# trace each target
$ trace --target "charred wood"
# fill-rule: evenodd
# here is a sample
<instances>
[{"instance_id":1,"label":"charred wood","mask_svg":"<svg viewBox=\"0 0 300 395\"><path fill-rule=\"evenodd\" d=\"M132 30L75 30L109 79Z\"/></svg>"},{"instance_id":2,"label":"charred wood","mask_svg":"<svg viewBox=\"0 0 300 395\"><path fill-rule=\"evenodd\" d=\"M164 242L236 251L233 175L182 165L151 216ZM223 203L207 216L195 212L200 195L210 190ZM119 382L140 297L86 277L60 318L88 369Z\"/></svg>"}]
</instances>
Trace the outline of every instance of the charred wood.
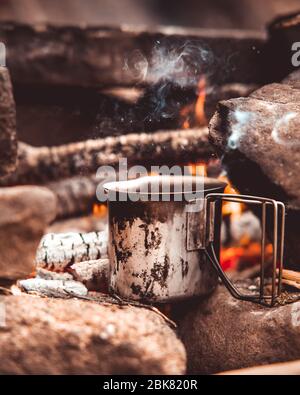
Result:
<instances>
[{"instance_id":1,"label":"charred wood","mask_svg":"<svg viewBox=\"0 0 300 395\"><path fill-rule=\"evenodd\" d=\"M57 280L51 279L31 278L33 279L21 280L18 281L18 285L21 290L27 293L46 297L65 298L80 296L87 296L88 292L87 288L81 282L70 280Z\"/></svg>"},{"instance_id":2,"label":"charred wood","mask_svg":"<svg viewBox=\"0 0 300 395\"><path fill-rule=\"evenodd\" d=\"M82 282L87 288L90 291L108 292L108 286L109 264L109 259L100 259L98 260L81 262L73 264L68 270L72 275L76 281Z\"/></svg>"},{"instance_id":3,"label":"charred wood","mask_svg":"<svg viewBox=\"0 0 300 395\"><path fill-rule=\"evenodd\" d=\"M16 172L0 181L0 185L32 184L44 184L48 182L79 175L89 174L96 171L100 165L117 165L120 158L128 158L128 165L139 164L177 163L191 162L192 160L207 159L213 155L214 151L208 140L208 129L204 128L174 131L165 131L148 134L131 134L124 136L110 137L54 147L33 147L23 143L19 144L18 160L19 164Z\"/></svg>"},{"instance_id":4,"label":"charred wood","mask_svg":"<svg viewBox=\"0 0 300 395\"><path fill-rule=\"evenodd\" d=\"M265 36L261 33L242 31L171 28L164 28L154 31L124 27L119 28L72 26L32 25L26 24L2 23L0 29L0 40L10 49L7 55L7 63L12 73L13 83L72 86L131 86L138 84L153 84L159 79L162 71L167 78L182 79L182 73L177 69L171 73L163 66L170 56L173 61L178 57L183 60L189 73L182 81L182 85L191 85L196 86L201 75L206 74L217 84L232 82L257 83L263 79L261 71L262 49L265 43Z\"/></svg>"},{"instance_id":5,"label":"charred wood","mask_svg":"<svg viewBox=\"0 0 300 395\"><path fill-rule=\"evenodd\" d=\"M97 260L101 258L107 258L107 253L108 233L104 230L103 232L79 233L53 234L47 234L42 239L36 254L36 265L39 267L59 272L62 272L75 263L86 261Z\"/></svg>"}]
</instances>

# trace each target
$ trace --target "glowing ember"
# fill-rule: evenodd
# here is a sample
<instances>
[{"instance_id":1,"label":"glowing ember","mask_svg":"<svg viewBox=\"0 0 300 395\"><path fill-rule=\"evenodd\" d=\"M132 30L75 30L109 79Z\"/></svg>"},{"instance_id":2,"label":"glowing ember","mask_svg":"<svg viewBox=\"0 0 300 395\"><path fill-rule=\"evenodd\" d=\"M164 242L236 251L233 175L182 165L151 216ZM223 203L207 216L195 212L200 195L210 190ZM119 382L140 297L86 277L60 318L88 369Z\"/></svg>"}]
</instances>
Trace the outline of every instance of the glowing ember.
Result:
<instances>
[{"instance_id":1,"label":"glowing ember","mask_svg":"<svg viewBox=\"0 0 300 395\"><path fill-rule=\"evenodd\" d=\"M102 218L106 216L107 212L107 206L104 204L94 204L93 207L93 215L99 218Z\"/></svg>"}]
</instances>

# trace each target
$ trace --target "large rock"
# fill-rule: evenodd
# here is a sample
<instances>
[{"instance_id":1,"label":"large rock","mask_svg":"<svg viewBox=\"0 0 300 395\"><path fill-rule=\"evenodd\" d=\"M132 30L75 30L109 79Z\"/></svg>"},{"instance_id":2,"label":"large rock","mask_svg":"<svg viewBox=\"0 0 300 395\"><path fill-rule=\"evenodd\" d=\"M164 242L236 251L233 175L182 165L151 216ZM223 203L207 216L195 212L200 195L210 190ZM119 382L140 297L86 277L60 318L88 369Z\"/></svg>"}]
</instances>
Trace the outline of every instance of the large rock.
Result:
<instances>
[{"instance_id":1,"label":"large rock","mask_svg":"<svg viewBox=\"0 0 300 395\"><path fill-rule=\"evenodd\" d=\"M16 116L15 105L12 91L12 87L8 70L7 68L0 66L0 177L1 177L11 172L15 169L17 156L16 122Z\"/></svg>"},{"instance_id":2,"label":"large rock","mask_svg":"<svg viewBox=\"0 0 300 395\"><path fill-rule=\"evenodd\" d=\"M272 308L265 307L249 302L239 301L231 296L224 286L220 286L211 298L195 302L180 319L179 326L180 335L187 350L188 362L188 372L198 374L207 374L271 363L296 360L300 358L300 302Z\"/></svg>"},{"instance_id":3,"label":"large rock","mask_svg":"<svg viewBox=\"0 0 300 395\"><path fill-rule=\"evenodd\" d=\"M186 358L184 347L173 331L159 315L147 309L126 306L122 307L115 305L101 305L91 302L75 300L47 299L24 295L6 297L2 299L6 309L6 326L0 329L0 347L1 351L0 374L185 374Z\"/></svg>"},{"instance_id":4,"label":"large rock","mask_svg":"<svg viewBox=\"0 0 300 395\"><path fill-rule=\"evenodd\" d=\"M46 228L55 216L56 212L56 200L54 194L49 190L45 188L32 186L21 186L23 187L0 188L0 278L13 279L24 277L31 273L34 269L35 254L41 238Z\"/></svg>"},{"instance_id":5,"label":"large rock","mask_svg":"<svg viewBox=\"0 0 300 395\"><path fill-rule=\"evenodd\" d=\"M267 197L277 199L284 202L287 206L286 247L286 256L285 263L292 268L299 269L300 246L299 242L300 234L299 226L300 216L300 95L299 74L295 74L280 84L275 83L263 87L254 92L247 98L239 98L220 102L216 112L210 122L210 139L219 152L223 157L223 162L227 168L230 179L233 183L242 193Z\"/></svg>"}]
</instances>

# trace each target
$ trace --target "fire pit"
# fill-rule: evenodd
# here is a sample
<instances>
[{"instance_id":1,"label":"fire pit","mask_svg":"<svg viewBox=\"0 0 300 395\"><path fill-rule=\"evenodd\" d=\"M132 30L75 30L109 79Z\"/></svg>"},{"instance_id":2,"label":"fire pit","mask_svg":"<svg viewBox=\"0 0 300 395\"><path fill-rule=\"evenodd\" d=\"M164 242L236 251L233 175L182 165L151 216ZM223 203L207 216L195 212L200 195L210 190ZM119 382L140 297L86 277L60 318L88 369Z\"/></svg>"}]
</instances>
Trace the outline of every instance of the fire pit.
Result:
<instances>
[{"instance_id":1,"label":"fire pit","mask_svg":"<svg viewBox=\"0 0 300 395\"><path fill-rule=\"evenodd\" d=\"M0 306L7 306L6 320L0 321L4 336L0 346L4 351L0 373L158 374L212 373L270 363L300 359L299 332L300 291L299 244L299 125L300 73L292 70L285 60L269 73L275 59L274 44L285 41L285 54L295 34L300 32L299 17L290 16L270 24L269 34L241 31L169 28L151 29L116 27L62 26L9 23L0 23L0 41L7 47L6 67L0 67L0 208L3 214L0 220L1 247L0 254ZM202 186L188 191L202 193L183 202L177 198L184 195L180 180L202 180ZM269 346L267 337L271 332L280 344L280 351ZM131 186L138 187L139 199L125 200L132 192ZM164 189L166 180L172 180L169 201ZM155 193L142 193L141 188L153 186ZM107 199L108 191L116 195L118 200ZM20 362L10 356L22 353ZM8 342L8 336L14 336L15 344ZM48 358L47 349L56 350ZM243 345L238 345L234 333Z\"/></svg>"}]
</instances>

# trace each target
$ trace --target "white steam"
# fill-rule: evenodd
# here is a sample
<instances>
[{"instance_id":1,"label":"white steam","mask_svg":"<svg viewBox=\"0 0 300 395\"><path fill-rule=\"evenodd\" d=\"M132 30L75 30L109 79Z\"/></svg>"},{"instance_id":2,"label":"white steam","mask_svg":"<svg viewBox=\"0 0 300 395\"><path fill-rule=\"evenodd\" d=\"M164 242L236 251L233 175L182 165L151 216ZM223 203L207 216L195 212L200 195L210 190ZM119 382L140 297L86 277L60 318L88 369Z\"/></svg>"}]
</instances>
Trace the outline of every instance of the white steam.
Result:
<instances>
[{"instance_id":1,"label":"white steam","mask_svg":"<svg viewBox=\"0 0 300 395\"><path fill-rule=\"evenodd\" d=\"M291 135L291 130L296 130L300 130L300 124L299 122L300 118L298 113L294 112L288 112L283 115L274 115L274 106L268 106L267 102L264 108L268 108L269 114L265 114L264 118L259 112L252 112L239 109L235 110L232 115L232 122L231 133L228 139L227 147L233 150L238 149L244 136L248 133L251 133L252 128L255 128L255 122L259 120L259 124L263 126L266 130L271 130L271 136L274 142L277 144L288 147L299 147L300 144L299 137ZM298 129L295 127L292 129L290 126L290 122L294 122L298 116Z\"/></svg>"},{"instance_id":2,"label":"white steam","mask_svg":"<svg viewBox=\"0 0 300 395\"><path fill-rule=\"evenodd\" d=\"M203 65L208 66L213 65L213 55L210 49L204 47L203 43L189 41L182 45L172 45L168 42L161 41L157 41L148 59L141 51L137 50L132 52L126 61L125 68L131 72L137 80L142 81L146 80L154 83L171 81L182 87L195 85L198 82L202 72Z\"/></svg>"}]
</instances>

